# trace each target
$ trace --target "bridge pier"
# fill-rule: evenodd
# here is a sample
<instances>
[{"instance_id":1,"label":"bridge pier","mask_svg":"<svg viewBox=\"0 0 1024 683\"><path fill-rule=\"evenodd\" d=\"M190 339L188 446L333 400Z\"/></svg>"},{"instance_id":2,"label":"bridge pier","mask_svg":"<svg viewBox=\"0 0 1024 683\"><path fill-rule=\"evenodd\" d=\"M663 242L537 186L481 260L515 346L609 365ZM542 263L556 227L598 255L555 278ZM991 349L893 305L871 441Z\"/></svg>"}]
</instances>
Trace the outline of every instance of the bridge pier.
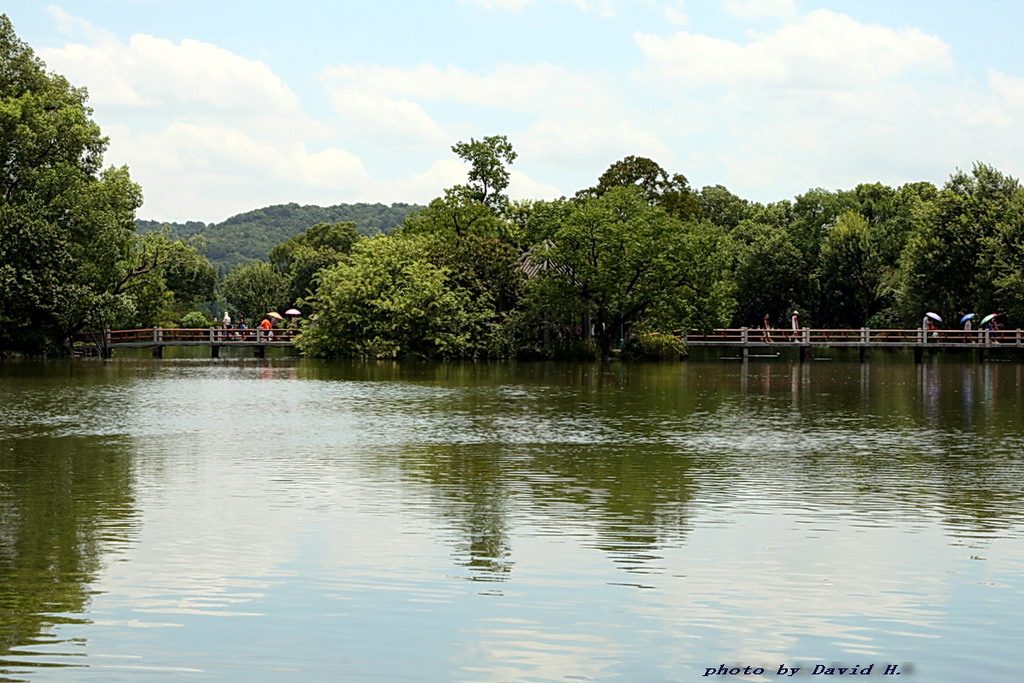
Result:
<instances>
[{"instance_id":1,"label":"bridge pier","mask_svg":"<svg viewBox=\"0 0 1024 683\"><path fill-rule=\"evenodd\" d=\"M211 345L211 358L216 359L220 357L220 345Z\"/></svg>"},{"instance_id":2,"label":"bridge pier","mask_svg":"<svg viewBox=\"0 0 1024 683\"><path fill-rule=\"evenodd\" d=\"M162 344L157 344L152 347L152 357L160 359L163 358L163 348L164 348Z\"/></svg>"},{"instance_id":3,"label":"bridge pier","mask_svg":"<svg viewBox=\"0 0 1024 683\"><path fill-rule=\"evenodd\" d=\"M858 352L859 362L863 363L868 360L870 355L868 346L865 345L858 347Z\"/></svg>"},{"instance_id":4,"label":"bridge pier","mask_svg":"<svg viewBox=\"0 0 1024 683\"><path fill-rule=\"evenodd\" d=\"M258 345L254 347L254 357L257 358L261 358L261 359L265 357L265 349L266 349L265 345Z\"/></svg>"}]
</instances>

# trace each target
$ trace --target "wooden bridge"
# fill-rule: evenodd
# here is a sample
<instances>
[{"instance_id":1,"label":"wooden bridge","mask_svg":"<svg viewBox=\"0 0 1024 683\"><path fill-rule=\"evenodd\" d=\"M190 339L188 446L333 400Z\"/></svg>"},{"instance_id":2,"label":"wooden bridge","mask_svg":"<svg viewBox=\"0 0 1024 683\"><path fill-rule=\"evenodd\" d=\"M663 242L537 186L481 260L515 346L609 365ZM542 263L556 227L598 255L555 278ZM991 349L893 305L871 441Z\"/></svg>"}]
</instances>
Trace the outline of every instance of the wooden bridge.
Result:
<instances>
[{"instance_id":1,"label":"wooden bridge","mask_svg":"<svg viewBox=\"0 0 1024 683\"><path fill-rule=\"evenodd\" d=\"M857 349L861 361L866 360L871 349L913 349L915 361L919 362L931 352L956 350L976 353L980 360L987 360L993 350L1011 350L1024 351L1024 341L1021 330L944 330L926 331L922 329L821 329L803 328L799 330L747 328L719 329L708 332L693 330L683 336L688 347L718 347L737 350L737 359L745 359L783 348L798 348L801 360L810 359L814 349L837 348Z\"/></svg>"},{"instance_id":2,"label":"wooden bridge","mask_svg":"<svg viewBox=\"0 0 1024 683\"><path fill-rule=\"evenodd\" d=\"M737 359L777 355L781 349L797 348L801 360L809 359L815 349L840 348L857 349L861 361L866 360L871 349L912 349L917 363L932 352L955 350L973 352L982 360L987 360L992 350L1015 350L1024 353L1024 335L1021 330L937 330L929 333L921 329L817 329L805 328L795 331L783 329L733 328L708 331L691 330L682 337L688 347L716 347L737 352ZM212 358L219 358L221 348L251 348L256 357L264 357L267 347L293 347L298 330L287 329L159 328L155 328L112 330L97 334L81 333L74 338L75 347L93 349L98 355L109 357L117 348L151 348L154 357L162 357L164 348L171 346L191 346L210 347Z\"/></svg>"},{"instance_id":3,"label":"wooden bridge","mask_svg":"<svg viewBox=\"0 0 1024 683\"><path fill-rule=\"evenodd\" d=\"M82 333L75 336L73 342L76 348L87 348L104 357L110 357L115 348L151 348L154 357L162 357L164 348L171 346L192 346L209 347L213 358L219 358L221 348L251 348L256 357L263 358L267 348L280 347L293 347L298 331L293 329L281 329L263 330L259 329L187 328L153 328L123 330L109 330L98 334Z\"/></svg>"}]
</instances>

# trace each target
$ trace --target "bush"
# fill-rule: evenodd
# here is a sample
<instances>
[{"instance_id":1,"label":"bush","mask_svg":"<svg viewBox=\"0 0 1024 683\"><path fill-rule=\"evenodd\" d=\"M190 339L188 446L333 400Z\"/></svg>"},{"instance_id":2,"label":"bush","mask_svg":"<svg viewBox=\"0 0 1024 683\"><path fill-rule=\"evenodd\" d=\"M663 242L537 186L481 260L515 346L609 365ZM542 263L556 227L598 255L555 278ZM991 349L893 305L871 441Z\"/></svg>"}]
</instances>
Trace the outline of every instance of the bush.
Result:
<instances>
[{"instance_id":1,"label":"bush","mask_svg":"<svg viewBox=\"0 0 1024 683\"><path fill-rule=\"evenodd\" d=\"M634 360L678 360L686 356L688 352L684 341L679 337L669 334L651 333L633 337L626 342L622 352L623 359Z\"/></svg>"},{"instance_id":2,"label":"bush","mask_svg":"<svg viewBox=\"0 0 1024 683\"><path fill-rule=\"evenodd\" d=\"M192 311L182 316L180 323L182 328L202 328L209 327L213 322L203 313L199 311Z\"/></svg>"}]
</instances>

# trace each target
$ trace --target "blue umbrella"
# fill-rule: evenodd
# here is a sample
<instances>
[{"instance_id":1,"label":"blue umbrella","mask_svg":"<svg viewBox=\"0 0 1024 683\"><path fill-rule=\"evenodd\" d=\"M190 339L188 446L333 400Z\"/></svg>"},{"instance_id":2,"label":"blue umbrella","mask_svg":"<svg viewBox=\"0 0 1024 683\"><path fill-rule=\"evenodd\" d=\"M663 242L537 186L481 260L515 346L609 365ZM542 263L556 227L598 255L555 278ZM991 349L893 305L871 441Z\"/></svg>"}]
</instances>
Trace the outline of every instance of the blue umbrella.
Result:
<instances>
[{"instance_id":1,"label":"blue umbrella","mask_svg":"<svg viewBox=\"0 0 1024 683\"><path fill-rule=\"evenodd\" d=\"M960 322L963 323L972 318L975 317L976 313L968 313L961 318Z\"/></svg>"}]
</instances>

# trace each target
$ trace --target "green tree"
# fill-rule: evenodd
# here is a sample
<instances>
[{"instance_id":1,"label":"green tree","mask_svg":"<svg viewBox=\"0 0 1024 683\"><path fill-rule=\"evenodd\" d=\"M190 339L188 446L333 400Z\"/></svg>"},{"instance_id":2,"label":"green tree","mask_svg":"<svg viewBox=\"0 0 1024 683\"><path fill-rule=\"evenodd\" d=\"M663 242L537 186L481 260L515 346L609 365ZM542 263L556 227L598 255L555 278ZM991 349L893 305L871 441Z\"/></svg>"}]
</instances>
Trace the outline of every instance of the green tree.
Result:
<instances>
[{"instance_id":1,"label":"green tree","mask_svg":"<svg viewBox=\"0 0 1024 683\"><path fill-rule=\"evenodd\" d=\"M488 136L479 141L471 138L469 142L459 142L452 146L452 151L462 159L470 164L468 175L468 183L457 188L467 194L469 198L491 208L501 208L507 201L507 197L503 194L509 183L510 175L507 166L512 164L518 156L505 136Z\"/></svg>"},{"instance_id":2,"label":"green tree","mask_svg":"<svg viewBox=\"0 0 1024 683\"><path fill-rule=\"evenodd\" d=\"M672 216L683 219L699 217L700 213L700 205L697 195L690 187L687 179L681 174L670 174L649 158L630 155L611 165L600 177L596 186L576 193L578 198L598 197L617 187L638 187L648 201L663 208Z\"/></svg>"},{"instance_id":3,"label":"green tree","mask_svg":"<svg viewBox=\"0 0 1024 683\"><path fill-rule=\"evenodd\" d=\"M212 298L215 276L212 266L193 244L182 240L173 240L165 232L152 232L141 236L132 234L123 246L122 254L104 270L96 296L92 302L94 308L89 313L96 328L126 328L168 324L176 320L196 303Z\"/></svg>"},{"instance_id":4,"label":"green tree","mask_svg":"<svg viewBox=\"0 0 1024 683\"><path fill-rule=\"evenodd\" d=\"M359 238L355 223L349 222L319 223L275 246L269 253L270 260L288 279L288 301L294 303L312 295L314 279L319 271L334 265L343 259Z\"/></svg>"},{"instance_id":5,"label":"green tree","mask_svg":"<svg viewBox=\"0 0 1024 683\"><path fill-rule=\"evenodd\" d=\"M72 87L62 76L47 73L41 60L17 37L7 16L0 14L0 347L31 352L57 351L72 333L126 319L145 306L143 290L154 287L175 258L153 241L140 240L134 232L134 215L143 198L125 168L100 169L107 141L91 118L85 89Z\"/></svg>"},{"instance_id":6,"label":"green tree","mask_svg":"<svg viewBox=\"0 0 1024 683\"><path fill-rule=\"evenodd\" d=\"M776 326L788 318L788 313L794 308L806 310L808 278L804 256L795 244L789 231L784 227L758 221L742 221L732 233L733 269L737 305L733 321L738 325L759 326L766 313Z\"/></svg>"},{"instance_id":7,"label":"green tree","mask_svg":"<svg viewBox=\"0 0 1024 683\"><path fill-rule=\"evenodd\" d=\"M815 321L819 327L858 327L866 325L868 319L881 308L879 294L883 271L872 238L871 230L867 220L859 213L851 211L841 215L826 237L820 249L820 261L818 275L822 298Z\"/></svg>"},{"instance_id":8,"label":"green tree","mask_svg":"<svg viewBox=\"0 0 1024 683\"><path fill-rule=\"evenodd\" d=\"M986 240L986 261L996 300L995 307L984 312L1005 312L1014 326L1020 328L1024 323L1024 189L1017 189L993 235Z\"/></svg>"},{"instance_id":9,"label":"green tree","mask_svg":"<svg viewBox=\"0 0 1024 683\"><path fill-rule=\"evenodd\" d=\"M516 241L515 226L493 208L472 197L457 186L446 191L444 196L433 200L426 208L409 216L398 230L406 234L422 234L444 237L454 244L468 235L502 240L512 243Z\"/></svg>"},{"instance_id":10,"label":"green tree","mask_svg":"<svg viewBox=\"0 0 1024 683\"><path fill-rule=\"evenodd\" d=\"M726 272L727 256L724 237L716 227L706 223L681 222L648 201L643 191L635 187L614 187L601 195L578 202L553 232L548 245L539 245L530 258L550 264L538 272L536 287L547 292L537 303L558 312L575 309L592 320L601 352L607 357L614 343L629 328L639 331L669 331L694 325L711 326L726 322L732 303Z\"/></svg>"},{"instance_id":11,"label":"green tree","mask_svg":"<svg viewBox=\"0 0 1024 683\"><path fill-rule=\"evenodd\" d=\"M410 216L397 231L397 235L429 237L429 262L444 269L453 285L470 292L474 299L483 302L495 312L489 324L494 328L500 328L507 324L506 318L520 294L523 277L517 261L520 255L521 229L520 225L526 214L524 206L510 203L499 195L507 183L507 171L503 164L514 160L515 154L505 137L495 136L481 142L459 143L452 148L472 165L469 175L470 184L447 189L443 197L436 199L425 209Z\"/></svg>"},{"instance_id":12,"label":"green tree","mask_svg":"<svg viewBox=\"0 0 1024 683\"><path fill-rule=\"evenodd\" d=\"M482 353L487 346L488 322L495 315L489 302L475 297L470 291L454 282L448 269L430 261L436 238L428 235L398 235L368 239L357 243L347 259L321 273L314 302L318 319L299 338L297 343L306 354L323 357L359 357L382 358L413 357L470 357Z\"/></svg>"},{"instance_id":13,"label":"green tree","mask_svg":"<svg viewBox=\"0 0 1024 683\"><path fill-rule=\"evenodd\" d=\"M221 294L233 309L234 313L243 315L254 323L269 312L288 308L291 304L288 295L288 279L278 268L269 263L258 261L251 261L237 266L228 273L221 285Z\"/></svg>"},{"instance_id":14,"label":"green tree","mask_svg":"<svg viewBox=\"0 0 1024 683\"><path fill-rule=\"evenodd\" d=\"M697 198L700 214L704 218L715 224L731 230L738 226L740 222L754 217L755 208L753 204L735 195L722 185L703 187Z\"/></svg>"},{"instance_id":15,"label":"green tree","mask_svg":"<svg viewBox=\"0 0 1024 683\"><path fill-rule=\"evenodd\" d=\"M952 175L933 200L921 205L915 216L914 228L901 255L901 269L898 296L900 319L903 324L915 324L925 310L935 310L948 317L969 311L997 311L1001 304L993 277L993 265L999 258L993 250L1008 215L1012 215L1015 199L1021 189L1018 181L985 164L977 163L970 174L960 171Z\"/></svg>"}]
</instances>

